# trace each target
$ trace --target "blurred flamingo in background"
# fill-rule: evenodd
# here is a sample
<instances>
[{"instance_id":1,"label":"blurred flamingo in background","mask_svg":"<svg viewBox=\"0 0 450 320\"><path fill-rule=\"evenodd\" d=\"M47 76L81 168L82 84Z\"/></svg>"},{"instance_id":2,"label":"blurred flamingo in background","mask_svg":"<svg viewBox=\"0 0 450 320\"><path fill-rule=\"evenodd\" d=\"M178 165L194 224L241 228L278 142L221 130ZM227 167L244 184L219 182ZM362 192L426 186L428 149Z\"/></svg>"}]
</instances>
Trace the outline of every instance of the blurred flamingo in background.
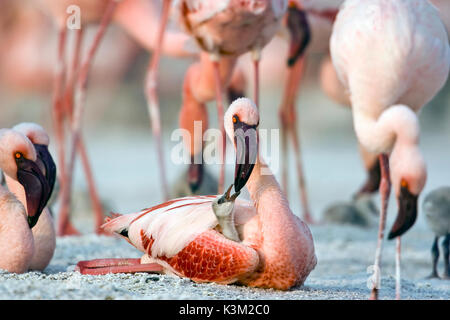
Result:
<instances>
[{"instance_id":1,"label":"blurred flamingo in background","mask_svg":"<svg viewBox=\"0 0 450 320\"><path fill-rule=\"evenodd\" d=\"M381 202L381 210L371 298L378 299L380 263L388 199L391 185L390 174L397 199L399 211L393 227L387 239L397 238L396 255L396 297L400 299L400 237L414 224L417 214L417 199L426 182L426 165L418 146L420 129L416 113L441 89L447 79L450 66L450 50L447 33L435 9L428 1L416 0L346 0L337 17L330 42L331 56L339 78L350 93L354 125L358 140L368 150L380 154L381 180L380 184Z\"/></svg>"},{"instance_id":2,"label":"blurred flamingo in background","mask_svg":"<svg viewBox=\"0 0 450 320\"><path fill-rule=\"evenodd\" d=\"M300 13L291 16L291 24L301 24L303 32L298 35L308 46L304 55L300 57L297 61L288 61L288 71L282 100L279 111L282 133L282 152L286 157L287 151L287 140L289 135L293 144L296 162L300 195L303 210L303 218L308 223L314 223L310 210L302 161L297 117L295 107L299 86L301 82L308 54L328 51L328 41L331 34L331 30L334 19L343 0L334 1L326 0L295 0L291 2L293 8L301 9ZM283 189L288 194L288 182L287 165L286 160L282 163L282 183Z\"/></svg>"},{"instance_id":3,"label":"blurred flamingo in background","mask_svg":"<svg viewBox=\"0 0 450 320\"><path fill-rule=\"evenodd\" d=\"M252 58L254 62L254 75L255 83L254 98L258 105L259 95L259 75L258 68L261 51L279 29L281 21L286 11L287 0L238 1L218 2L199 0L181 0L176 3L176 12L177 18L187 32L192 35L202 49L199 62L192 65L186 73L183 89L183 102L180 114L180 126L189 131L194 138L193 127L194 121L203 121L202 129L206 130L206 114L205 103L215 98L218 112L218 121L222 134L222 142L221 167L218 185L219 194L223 192L225 168L224 163L226 141L223 124L223 88L228 87L238 57L247 52L252 52ZM191 141L187 147L190 151L192 160L189 170L189 181L194 192L201 182L203 170L201 163L200 148L193 148L194 145L202 146L202 142Z\"/></svg>"},{"instance_id":4,"label":"blurred flamingo in background","mask_svg":"<svg viewBox=\"0 0 450 320\"><path fill-rule=\"evenodd\" d=\"M259 111L252 101L246 98L240 98L232 103L225 114L225 126L228 137L235 143L237 156L234 186L236 194L230 197L230 189L222 196L200 196L175 199L137 213L125 215L118 215L106 221L104 228L120 235L145 254L141 259L102 259L78 262L77 269L83 274L102 274L122 272L167 272L192 279L197 282L239 283L253 287L273 288L287 290L293 286L302 284L316 264L313 240L308 226L291 211L285 196L270 170L259 155L257 143L257 126L259 122ZM237 240L230 240L217 230L218 220L218 213L224 211L232 215L238 236ZM235 201L235 198L247 183L252 201ZM237 162L241 155L244 163ZM249 137L248 143L244 143L245 137Z\"/></svg>"},{"instance_id":5,"label":"blurred flamingo in background","mask_svg":"<svg viewBox=\"0 0 450 320\"><path fill-rule=\"evenodd\" d=\"M59 162L62 190L58 229L59 235L78 234L77 230L71 225L69 219L71 189L76 147L80 150L96 215L96 233L102 232L99 227L103 219L102 208L94 184L80 132L88 77L94 56L111 20L117 22L132 36L146 48L156 48L149 67L146 85L146 89L149 111L160 157L162 180L162 185L166 186L162 156L161 145L159 137L159 123L158 102L156 96L156 77L159 58L161 50L173 55L193 55L186 51L184 39L190 39L182 34L175 34L170 40L176 40L174 45L168 45L163 40L163 36L171 1L164 0L162 18L155 23L154 14L154 3L142 0L138 1L122 1L119 5L117 0L73 1L35 0L41 5L48 10L55 19L59 32L58 66L55 78L53 110L53 119L58 148ZM80 53L83 34L82 27L91 23L101 23L97 33L84 61L80 64ZM78 18L80 25L76 31L75 46L69 71L68 73L65 61L65 46L67 34L66 23L71 22L76 24ZM64 135L63 123L65 115L69 116L72 131L69 153L69 160L66 169L65 152L63 147ZM154 32L159 27L158 37L146 35ZM166 198L168 188L163 188ZM79 90L78 94L74 96L74 90Z\"/></svg>"}]
</instances>

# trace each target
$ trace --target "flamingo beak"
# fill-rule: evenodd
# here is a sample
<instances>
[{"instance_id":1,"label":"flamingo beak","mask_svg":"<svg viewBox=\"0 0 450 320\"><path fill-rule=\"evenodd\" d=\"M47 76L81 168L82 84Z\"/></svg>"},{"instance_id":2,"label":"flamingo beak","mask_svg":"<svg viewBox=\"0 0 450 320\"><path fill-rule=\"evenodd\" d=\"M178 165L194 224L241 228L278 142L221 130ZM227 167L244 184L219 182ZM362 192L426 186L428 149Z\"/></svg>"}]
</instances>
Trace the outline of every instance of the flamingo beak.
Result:
<instances>
[{"instance_id":1,"label":"flamingo beak","mask_svg":"<svg viewBox=\"0 0 450 320\"><path fill-rule=\"evenodd\" d=\"M235 192L238 193L245 185L251 174L257 159L258 146L256 125L249 125L241 121L237 121L234 124L236 155L235 178L234 185Z\"/></svg>"},{"instance_id":2,"label":"flamingo beak","mask_svg":"<svg viewBox=\"0 0 450 320\"><path fill-rule=\"evenodd\" d=\"M288 67L292 67L296 62L304 53L310 41L311 37L310 28L307 19L305 11L298 8L294 5L293 5L288 8L287 22L287 26L291 37L288 60Z\"/></svg>"},{"instance_id":3,"label":"flamingo beak","mask_svg":"<svg viewBox=\"0 0 450 320\"><path fill-rule=\"evenodd\" d=\"M40 215L45 207L49 198L49 187L46 178L36 162L20 157L22 158L16 159L17 169L17 178L20 184L24 187L27 204L28 223L31 229L36 225Z\"/></svg>"},{"instance_id":4,"label":"flamingo beak","mask_svg":"<svg viewBox=\"0 0 450 320\"><path fill-rule=\"evenodd\" d=\"M416 220L417 216L417 210L418 196L413 194L409 192L408 188L402 186L400 190L400 194L398 198L399 211L395 222L388 236L389 241L390 240L403 234L412 227Z\"/></svg>"},{"instance_id":5,"label":"flamingo beak","mask_svg":"<svg viewBox=\"0 0 450 320\"><path fill-rule=\"evenodd\" d=\"M218 199L218 204L222 204L226 202L234 202L236 199L240 194L240 192L237 192L232 195L231 194L231 190L233 186L233 183L228 189L223 196Z\"/></svg>"},{"instance_id":6,"label":"flamingo beak","mask_svg":"<svg viewBox=\"0 0 450 320\"><path fill-rule=\"evenodd\" d=\"M56 179L56 174L57 172L55 163L49 151L47 146L38 144L34 144L35 149L37 153L37 158L36 162L39 167L41 171L45 173L45 178L48 184L49 189L47 203L53 191Z\"/></svg>"}]
</instances>

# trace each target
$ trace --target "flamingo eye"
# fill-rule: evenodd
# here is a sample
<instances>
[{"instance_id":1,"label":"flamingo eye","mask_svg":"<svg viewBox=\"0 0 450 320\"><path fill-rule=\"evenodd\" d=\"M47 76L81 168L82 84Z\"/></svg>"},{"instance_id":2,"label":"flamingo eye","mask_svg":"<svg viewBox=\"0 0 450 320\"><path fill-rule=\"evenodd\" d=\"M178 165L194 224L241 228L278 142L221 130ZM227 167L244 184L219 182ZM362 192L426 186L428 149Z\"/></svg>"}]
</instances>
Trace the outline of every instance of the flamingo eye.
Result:
<instances>
[{"instance_id":1,"label":"flamingo eye","mask_svg":"<svg viewBox=\"0 0 450 320\"><path fill-rule=\"evenodd\" d=\"M408 184L406 180L404 179L402 179L401 182L401 187L406 188L408 187Z\"/></svg>"},{"instance_id":2,"label":"flamingo eye","mask_svg":"<svg viewBox=\"0 0 450 320\"><path fill-rule=\"evenodd\" d=\"M239 117L236 115L234 115L232 119L233 119L233 123L237 123L239 121Z\"/></svg>"},{"instance_id":3,"label":"flamingo eye","mask_svg":"<svg viewBox=\"0 0 450 320\"><path fill-rule=\"evenodd\" d=\"M22 158L23 157L22 153L18 152L15 153L15 158L18 159Z\"/></svg>"}]
</instances>

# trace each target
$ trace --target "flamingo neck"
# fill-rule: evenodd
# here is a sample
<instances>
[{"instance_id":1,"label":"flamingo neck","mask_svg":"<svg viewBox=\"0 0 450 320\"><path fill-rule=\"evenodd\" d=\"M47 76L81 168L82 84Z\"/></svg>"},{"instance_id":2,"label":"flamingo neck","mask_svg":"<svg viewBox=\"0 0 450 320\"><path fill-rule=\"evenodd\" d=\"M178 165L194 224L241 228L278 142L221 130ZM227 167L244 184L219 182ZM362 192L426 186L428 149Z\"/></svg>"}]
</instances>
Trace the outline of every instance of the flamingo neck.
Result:
<instances>
[{"instance_id":1,"label":"flamingo neck","mask_svg":"<svg viewBox=\"0 0 450 320\"><path fill-rule=\"evenodd\" d=\"M295 217L291 211L287 200L278 183L269 168L258 155L258 158L252 173L246 185L260 217L260 221L267 222L270 226L276 227L271 222L278 219L283 216L290 217Z\"/></svg>"},{"instance_id":2,"label":"flamingo neck","mask_svg":"<svg viewBox=\"0 0 450 320\"><path fill-rule=\"evenodd\" d=\"M3 213L16 212L20 212L20 210L15 206L20 205L17 200L17 198L14 193L9 190L6 188L0 185L0 215ZM25 219L27 218L25 210L21 211L22 215ZM8 178L5 174L5 179L9 179ZM2 221L0 224L5 223L2 219ZM3 220L6 217L2 216Z\"/></svg>"},{"instance_id":3,"label":"flamingo neck","mask_svg":"<svg viewBox=\"0 0 450 320\"><path fill-rule=\"evenodd\" d=\"M370 114L357 106L353 107L353 120L356 133L361 144L371 151L378 153L391 153L392 149L397 145L401 145L406 147L417 148L419 140L419 133L420 131L418 118L414 111L405 105L394 105L384 110L377 118L372 114Z\"/></svg>"},{"instance_id":4,"label":"flamingo neck","mask_svg":"<svg viewBox=\"0 0 450 320\"><path fill-rule=\"evenodd\" d=\"M6 185L9 191L23 204L25 208L27 207L27 203L26 198L25 191L22 185L17 181L6 175L5 174L5 179Z\"/></svg>"},{"instance_id":5,"label":"flamingo neck","mask_svg":"<svg viewBox=\"0 0 450 320\"><path fill-rule=\"evenodd\" d=\"M410 184L410 191L419 194L425 184L426 178L426 169L425 162L419 149L419 134L420 130L417 115L409 108L403 105L395 105L383 111L377 119L361 112L361 109L354 108L354 124L356 133L361 144L369 150L373 152L390 154L390 161L391 180L396 194L400 193L400 183L402 179L407 179Z\"/></svg>"}]
</instances>

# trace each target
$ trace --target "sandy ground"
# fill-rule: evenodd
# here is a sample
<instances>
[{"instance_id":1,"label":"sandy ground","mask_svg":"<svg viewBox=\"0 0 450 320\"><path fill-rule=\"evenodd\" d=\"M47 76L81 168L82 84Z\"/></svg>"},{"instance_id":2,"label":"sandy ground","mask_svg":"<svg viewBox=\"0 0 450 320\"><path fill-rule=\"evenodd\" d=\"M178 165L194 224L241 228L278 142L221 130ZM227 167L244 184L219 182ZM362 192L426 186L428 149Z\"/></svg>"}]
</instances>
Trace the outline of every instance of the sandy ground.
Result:
<instances>
[{"instance_id":1,"label":"sandy ground","mask_svg":"<svg viewBox=\"0 0 450 320\"><path fill-rule=\"evenodd\" d=\"M78 260L106 257L139 257L139 253L123 240L106 236L87 235L80 237L67 237L58 239L55 255L50 265L43 273L31 272L20 275L16 274L0 273L0 299L232 299L362 299L367 299L369 294L366 284L370 274L366 273L366 268L372 264L376 230L363 230L354 227L334 226L318 226L312 228L319 263L303 286L294 288L285 292L272 290L249 288L235 285L197 284L187 279L182 279L175 276L150 274L123 274L100 276L84 276L73 270ZM429 234L425 231L413 230L405 239L402 261L403 265L402 298L407 299L450 299L450 280L427 280L423 278L430 272L429 249ZM383 258L382 280L380 295L381 299L395 299L394 256L394 246L391 242L386 245Z\"/></svg>"},{"instance_id":2,"label":"sandy ground","mask_svg":"<svg viewBox=\"0 0 450 320\"><path fill-rule=\"evenodd\" d=\"M377 230L377 221L368 229L339 225L319 225L311 226L319 263L303 285L285 292L273 290L251 289L235 285L197 284L189 280L167 275L148 274L95 276L83 276L73 270L77 261L96 258L139 257L139 252L121 239L92 235L93 226L85 192L86 182L78 165L75 182L74 224L86 235L79 237L58 238L54 258L44 272L32 272L19 275L0 272L0 299L368 299L370 291L366 284L371 275L366 269L373 264ZM109 210L123 213L132 212L160 203L162 199L153 141L150 132L141 87L131 89L126 87L117 91L116 99L103 100L90 96L86 116L89 130L84 133L100 195ZM300 111L299 115L304 164L313 216L320 220L325 209L336 201L348 200L365 179L352 127L351 114L347 109L334 106L322 95L308 87L299 98ZM403 237L402 274L402 297L406 299L450 299L450 280L425 279L431 270L430 248L433 238L421 211L415 226ZM432 111L425 110L421 118L422 132L421 147L428 165L428 182L419 203L430 190L448 184L450 180L449 113L431 119ZM385 241L382 262L382 280L380 294L381 299L395 299L394 259L395 242ZM165 159L170 159L171 149L177 142L170 141L170 134L178 125L177 112L180 101L174 101L171 106L163 105ZM274 114L280 97L267 98L263 90L261 128L278 128L278 119ZM291 151L289 155L289 200L293 212L300 216L301 212L293 156ZM32 108L23 114L15 116L10 108L11 121L3 126L10 126L20 121L37 121L50 128L50 118ZM172 185L181 174L185 167L168 163L168 178ZM391 196L387 228L392 226L396 211L395 197ZM227 183L232 181L234 169L231 163L227 167ZM210 107L211 127L216 125L214 108ZM207 169L217 176L218 166L211 165ZM103 109L91 107L95 104L112 104ZM102 124L98 127L88 125L93 119ZM233 161L233 151L228 147L228 158ZM444 270L441 260L438 271ZM380 199L376 195L375 204Z\"/></svg>"},{"instance_id":3,"label":"sandy ground","mask_svg":"<svg viewBox=\"0 0 450 320\"><path fill-rule=\"evenodd\" d=\"M0 273L0 299L367 299L369 295L367 284L370 274L366 269L373 264L377 230L375 217L373 227L366 229L353 226L333 225L323 225L311 226L315 244L318 263L304 285L285 292L273 290L252 289L234 285L200 284L173 276L149 274L93 276L83 276L73 271L76 263L81 260L100 258L139 257L139 252L120 238L91 235L92 226L85 194L79 194L75 199L75 225L88 234L78 237L57 238L57 248L53 259L44 273L34 272L20 275ZM120 213L132 212L158 203L158 173L148 169L147 163L154 165L154 153L141 151L153 147L143 132L122 133L103 135L89 146L97 154L92 159L101 194L110 209ZM305 143L305 163L313 213L319 219L324 209L335 201L349 199L351 194L365 177L350 135L344 142L333 143L312 141ZM406 299L450 299L450 280L424 279L431 272L430 249L433 237L427 226L423 215L419 214L418 222L403 239L402 272L402 297ZM423 138L422 143L429 167L429 178L425 194L433 188L450 181L450 171L444 170L450 157L450 148L442 149L439 144L440 136L430 135ZM386 241L382 261L382 281L380 295L382 299L395 299L394 242ZM301 213L294 177L290 183L290 200L294 213ZM387 227L391 226L395 217L395 201L391 201ZM171 183L182 173L183 167L168 171ZM86 184L79 169L77 175L77 188L82 191ZM232 177L233 165L228 165L227 177ZM108 148L112 142L120 146L120 150ZM443 265L441 260L439 267L442 273Z\"/></svg>"}]
</instances>

